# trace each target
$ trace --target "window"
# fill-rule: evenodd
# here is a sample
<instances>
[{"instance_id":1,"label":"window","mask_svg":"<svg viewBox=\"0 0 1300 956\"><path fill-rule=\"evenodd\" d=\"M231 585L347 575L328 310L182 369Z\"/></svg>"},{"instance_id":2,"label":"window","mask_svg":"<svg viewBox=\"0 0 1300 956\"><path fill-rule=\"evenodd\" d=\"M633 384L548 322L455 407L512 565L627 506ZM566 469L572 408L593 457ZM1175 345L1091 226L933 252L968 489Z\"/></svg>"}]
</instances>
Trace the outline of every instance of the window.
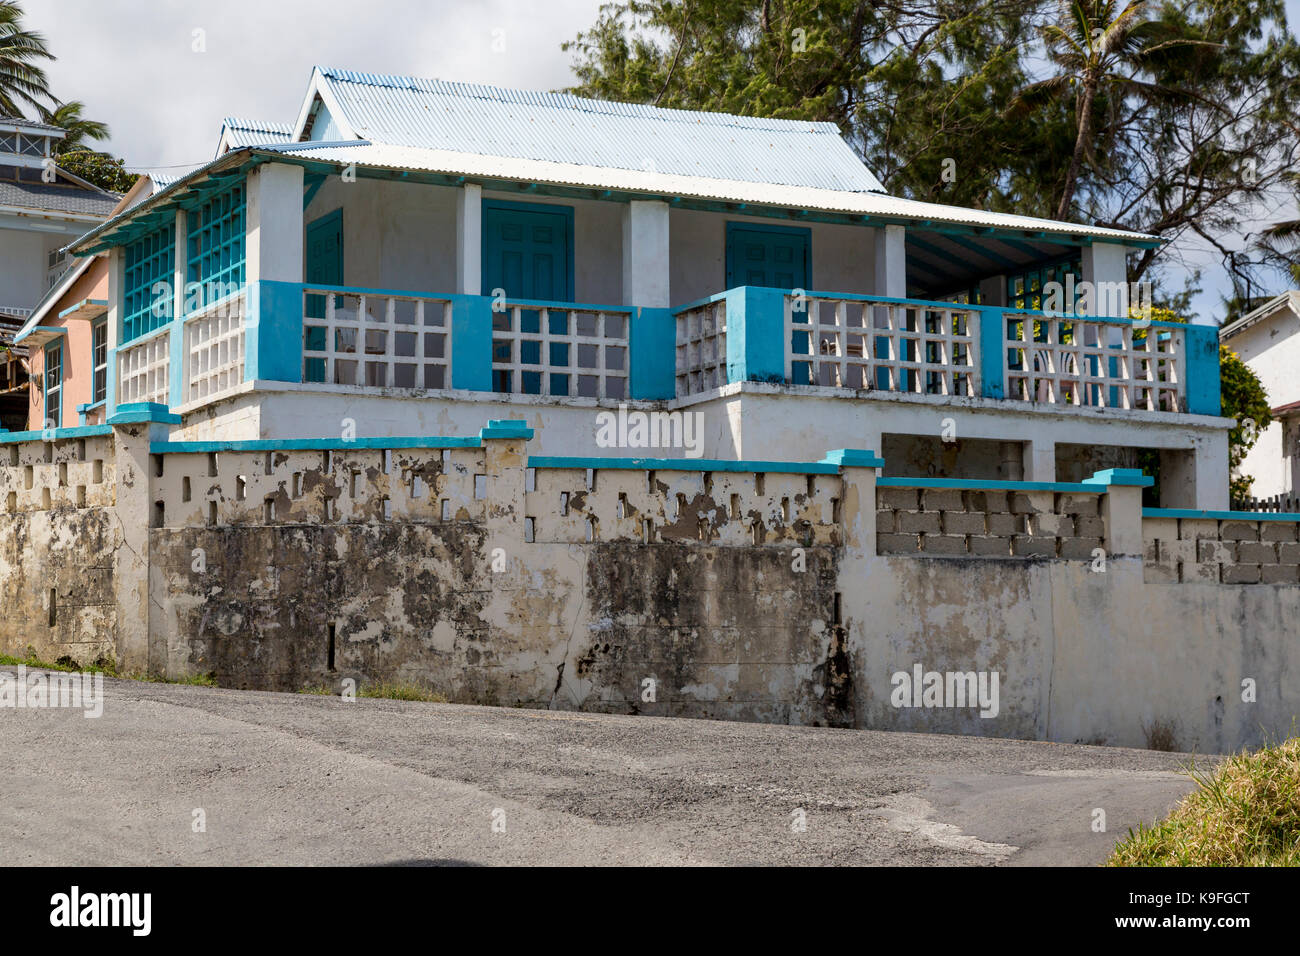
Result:
<instances>
[{"instance_id":1,"label":"window","mask_svg":"<svg viewBox=\"0 0 1300 956\"><path fill-rule=\"evenodd\" d=\"M1044 295L1044 287L1051 282L1065 284L1067 274L1073 274L1078 282L1082 277L1082 266L1081 259L1076 257L1008 276L1007 281L1008 305L1013 308L1039 310L1043 309ZM1073 312L1074 303L1067 303L1066 312Z\"/></svg>"},{"instance_id":2,"label":"window","mask_svg":"<svg viewBox=\"0 0 1300 956\"><path fill-rule=\"evenodd\" d=\"M208 305L243 288L245 281L245 187L242 181L207 200L188 214L187 283L200 283L203 287L202 305Z\"/></svg>"},{"instance_id":3,"label":"window","mask_svg":"<svg viewBox=\"0 0 1300 956\"><path fill-rule=\"evenodd\" d=\"M44 420L47 427L61 427L62 347L62 343L47 346L45 353L45 411Z\"/></svg>"},{"instance_id":4,"label":"window","mask_svg":"<svg viewBox=\"0 0 1300 956\"><path fill-rule=\"evenodd\" d=\"M103 402L106 398L107 380L107 322L104 318L94 323L92 327L93 378L92 393L92 403Z\"/></svg>"},{"instance_id":5,"label":"window","mask_svg":"<svg viewBox=\"0 0 1300 956\"><path fill-rule=\"evenodd\" d=\"M163 326L172 316L172 297L169 291L158 296L153 289L159 283L166 283L167 290L171 290L174 279L175 230L171 227L163 227L127 245L125 255L125 280L124 313L121 342L125 343Z\"/></svg>"}]
</instances>

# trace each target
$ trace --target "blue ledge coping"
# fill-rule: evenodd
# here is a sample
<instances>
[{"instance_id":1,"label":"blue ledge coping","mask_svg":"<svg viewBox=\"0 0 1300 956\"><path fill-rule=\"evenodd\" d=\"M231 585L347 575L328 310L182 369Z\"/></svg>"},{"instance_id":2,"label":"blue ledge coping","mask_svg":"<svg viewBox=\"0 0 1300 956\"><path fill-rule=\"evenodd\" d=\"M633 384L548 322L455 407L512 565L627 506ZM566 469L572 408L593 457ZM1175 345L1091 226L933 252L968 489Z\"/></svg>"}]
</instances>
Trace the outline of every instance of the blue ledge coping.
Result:
<instances>
[{"instance_id":1,"label":"blue ledge coping","mask_svg":"<svg viewBox=\"0 0 1300 956\"><path fill-rule=\"evenodd\" d=\"M1004 491L1043 491L1075 493L1104 494L1105 488L1097 484L1053 482L1013 481L970 479L883 477L876 480L877 487L896 487Z\"/></svg>"},{"instance_id":2,"label":"blue ledge coping","mask_svg":"<svg viewBox=\"0 0 1300 956\"><path fill-rule=\"evenodd\" d=\"M822 463L834 464L839 467L867 467L882 468L885 464L884 459L878 456L872 450L844 449L836 449L828 452Z\"/></svg>"},{"instance_id":3,"label":"blue ledge coping","mask_svg":"<svg viewBox=\"0 0 1300 956\"><path fill-rule=\"evenodd\" d=\"M112 434L113 430L109 425L63 427L46 430L32 430L16 432L10 432L0 428L0 443L11 443L29 441L60 440L100 436Z\"/></svg>"},{"instance_id":4,"label":"blue ledge coping","mask_svg":"<svg viewBox=\"0 0 1300 956\"><path fill-rule=\"evenodd\" d=\"M1202 511L1183 509L1143 508L1142 513L1143 517L1188 519L1261 521L1283 521L1300 522L1300 513L1279 513L1232 511Z\"/></svg>"},{"instance_id":5,"label":"blue ledge coping","mask_svg":"<svg viewBox=\"0 0 1300 956\"><path fill-rule=\"evenodd\" d=\"M182 420L180 416L170 412L167 406L159 403L138 402L118 405L114 414L108 418L107 425L115 425L141 423L180 424Z\"/></svg>"},{"instance_id":6,"label":"blue ledge coping","mask_svg":"<svg viewBox=\"0 0 1300 956\"><path fill-rule=\"evenodd\" d=\"M1109 469L1097 472L1089 478L1084 479L1084 484L1095 485L1106 485L1140 487L1151 487L1154 483L1154 478L1146 475L1139 469L1122 469Z\"/></svg>"},{"instance_id":7,"label":"blue ledge coping","mask_svg":"<svg viewBox=\"0 0 1300 956\"><path fill-rule=\"evenodd\" d=\"M321 438L282 440L275 439L216 441L163 441L150 443L150 452L154 454L237 451L354 450L374 450L408 448L443 449L480 447L480 438L473 437L399 436L395 437L361 438L350 440Z\"/></svg>"},{"instance_id":8,"label":"blue ledge coping","mask_svg":"<svg viewBox=\"0 0 1300 956\"><path fill-rule=\"evenodd\" d=\"M534 435L534 430L528 426L524 420L489 420L487 426L480 430L479 436L480 440L493 439L520 439L531 440Z\"/></svg>"},{"instance_id":9,"label":"blue ledge coping","mask_svg":"<svg viewBox=\"0 0 1300 956\"><path fill-rule=\"evenodd\" d=\"M822 462L793 462L697 459L619 458L529 456L528 463L529 468L617 470L651 470L697 472L726 472L739 473L762 472L810 474L838 474L838 465Z\"/></svg>"},{"instance_id":10,"label":"blue ledge coping","mask_svg":"<svg viewBox=\"0 0 1300 956\"><path fill-rule=\"evenodd\" d=\"M103 307L107 308L108 304L108 300L87 298L59 312L58 318L63 318L78 310L88 306Z\"/></svg>"},{"instance_id":11,"label":"blue ledge coping","mask_svg":"<svg viewBox=\"0 0 1300 956\"><path fill-rule=\"evenodd\" d=\"M37 331L50 334L59 335L67 335L69 330L65 327L36 325L21 331L14 339L14 344L18 344L27 338L33 333Z\"/></svg>"},{"instance_id":12,"label":"blue ledge coping","mask_svg":"<svg viewBox=\"0 0 1300 956\"><path fill-rule=\"evenodd\" d=\"M91 403L83 403L76 406L76 411L80 413L85 413L105 405L106 400L102 399Z\"/></svg>"}]
</instances>

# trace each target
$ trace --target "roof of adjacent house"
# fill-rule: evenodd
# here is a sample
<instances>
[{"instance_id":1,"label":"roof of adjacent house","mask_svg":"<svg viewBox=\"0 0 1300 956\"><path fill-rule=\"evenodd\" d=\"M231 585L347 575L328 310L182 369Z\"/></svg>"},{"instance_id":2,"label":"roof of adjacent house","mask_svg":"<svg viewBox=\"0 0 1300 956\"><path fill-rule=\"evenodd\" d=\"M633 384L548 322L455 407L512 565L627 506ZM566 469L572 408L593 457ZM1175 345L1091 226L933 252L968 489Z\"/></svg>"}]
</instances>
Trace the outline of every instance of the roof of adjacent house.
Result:
<instances>
[{"instance_id":1,"label":"roof of adjacent house","mask_svg":"<svg viewBox=\"0 0 1300 956\"><path fill-rule=\"evenodd\" d=\"M219 156L231 149L253 146L283 143L291 140L294 130L291 124L265 122L235 117L226 117L223 122L216 155Z\"/></svg>"},{"instance_id":2,"label":"roof of adjacent house","mask_svg":"<svg viewBox=\"0 0 1300 956\"><path fill-rule=\"evenodd\" d=\"M1220 341L1224 341L1252 326L1283 311L1290 311L1300 317L1300 290L1291 290L1274 297L1236 320L1223 326L1219 333Z\"/></svg>"},{"instance_id":3,"label":"roof of adjacent house","mask_svg":"<svg viewBox=\"0 0 1300 956\"><path fill-rule=\"evenodd\" d=\"M4 178L0 178L0 207L7 206L49 212L105 217L113 211L120 197L102 190L69 184L48 183Z\"/></svg>"},{"instance_id":4,"label":"roof of adjacent house","mask_svg":"<svg viewBox=\"0 0 1300 956\"><path fill-rule=\"evenodd\" d=\"M415 77L365 73L317 67L312 88L322 99L345 137L380 144L602 168L645 171L702 178L862 192L884 191L880 181L869 171L832 123L762 118L594 100L566 94L525 91ZM303 132L314 97L310 94L293 132Z\"/></svg>"}]
</instances>

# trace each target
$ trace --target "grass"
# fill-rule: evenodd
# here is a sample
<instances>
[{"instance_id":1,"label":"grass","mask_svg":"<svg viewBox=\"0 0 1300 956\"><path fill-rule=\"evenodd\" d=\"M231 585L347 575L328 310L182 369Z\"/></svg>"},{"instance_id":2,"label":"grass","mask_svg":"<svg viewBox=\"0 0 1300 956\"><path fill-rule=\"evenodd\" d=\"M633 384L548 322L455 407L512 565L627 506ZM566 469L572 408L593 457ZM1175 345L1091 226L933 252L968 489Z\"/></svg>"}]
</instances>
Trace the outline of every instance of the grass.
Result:
<instances>
[{"instance_id":1,"label":"grass","mask_svg":"<svg viewBox=\"0 0 1300 956\"><path fill-rule=\"evenodd\" d=\"M1300 736L1277 745L1227 758L1211 775L1191 771L1200 787L1181 802L1167 818L1151 827L1140 826L1118 845L1106 865L1115 866L1300 866Z\"/></svg>"},{"instance_id":2,"label":"grass","mask_svg":"<svg viewBox=\"0 0 1300 956\"><path fill-rule=\"evenodd\" d=\"M444 695L413 684L380 682L362 684L357 690L356 697L440 703L448 703L448 698ZM339 692L324 685L311 685L299 689L298 693L303 694L325 696L340 696Z\"/></svg>"},{"instance_id":3,"label":"grass","mask_svg":"<svg viewBox=\"0 0 1300 956\"><path fill-rule=\"evenodd\" d=\"M65 655L52 662L39 659L30 647L24 657L0 653L0 666L25 666L29 668L65 672L99 673L109 677L151 682L193 686L218 687L214 674L199 674L175 679L147 673L119 671L114 660L110 657L102 656L89 664L80 664Z\"/></svg>"}]
</instances>

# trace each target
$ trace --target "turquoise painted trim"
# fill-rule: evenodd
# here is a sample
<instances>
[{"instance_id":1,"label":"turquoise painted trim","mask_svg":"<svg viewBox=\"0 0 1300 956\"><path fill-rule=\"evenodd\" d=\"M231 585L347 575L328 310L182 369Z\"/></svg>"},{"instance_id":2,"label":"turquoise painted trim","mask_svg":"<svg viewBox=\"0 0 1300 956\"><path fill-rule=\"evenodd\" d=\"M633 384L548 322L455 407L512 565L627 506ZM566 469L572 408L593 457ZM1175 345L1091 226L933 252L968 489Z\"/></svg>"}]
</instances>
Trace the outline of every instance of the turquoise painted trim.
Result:
<instances>
[{"instance_id":1,"label":"turquoise painted trim","mask_svg":"<svg viewBox=\"0 0 1300 956\"><path fill-rule=\"evenodd\" d=\"M865 467L884 468L885 460L870 450L838 449L828 452L822 462L842 467Z\"/></svg>"},{"instance_id":2,"label":"turquoise painted trim","mask_svg":"<svg viewBox=\"0 0 1300 956\"><path fill-rule=\"evenodd\" d=\"M88 305L108 307L108 300L88 299L83 300L68 308L63 310L58 313L58 318L62 319L72 313Z\"/></svg>"},{"instance_id":3,"label":"turquoise painted trim","mask_svg":"<svg viewBox=\"0 0 1300 956\"><path fill-rule=\"evenodd\" d=\"M557 214L564 216L566 223L567 263L565 300L572 300L575 296L575 249L576 245L574 207L560 204L519 202L484 198L481 202L481 272L483 287L481 291L485 295L491 295L489 276L489 263L491 259L490 232L487 226L487 213L492 210Z\"/></svg>"},{"instance_id":4,"label":"turquoise painted trim","mask_svg":"<svg viewBox=\"0 0 1300 956\"><path fill-rule=\"evenodd\" d=\"M316 194L327 180L328 176L322 173L307 173L304 178L304 192L303 207L304 211L309 207Z\"/></svg>"},{"instance_id":5,"label":"turquoise painted trim","mask_svg":"<svg viewBox=\"0 0 1300 956\"><path fill-rule=\"evenodd\" d=\"M838 474L838 466L829 463L695 459L622 458L530 456L527 463L530 468L618 470L654 470L694 472L698 471L744 473L760 472L806 474Z\"/></svg>"},{"instance_id":6,"label":"turquoise painted trim","mask_svg":"<svg viewBox=\"0 0 1300 956\"><path fill-rule=\"evenodd\" d=\"M1186 371L1186 395L1188 413L1217 416L1221 414L1221 386L1218 331L1215 327L1204 325L1187 325L1185 339Z\"/></svg>"},{"instance_id":7,"label":"turquoise painted trim","mask_svg":"<svg viewBox=\"0 0 1300 956\"><path fill-rule=\"evenodd\" d=\"M506 296L506 305L534 309L546 308L556 310L631 314L636 311L636 306L605 305L552 300L539 300L518 298Z\"/></svg>"},{"instance_id":8,"label":"turquoise painted trim","mask_svg":"<svg viewBox=\"0 0 1300 956\"><path fill-rule=\"evenodd\" d=\"M492 299L484 296L459 295L452 297L451 342L451 384L453 388L486 392L493 391L492 366Z\"/></svg>"},{"instance_id":9,"label":"turquoise painted trim","mask_svg":"<svg viewBox=\"0 0 1300 956\"><path fill-rule=\"evenodd\" d=\"M978 339L981 393L983 398L1005 399L1005 367L1007 359L1005 338L1006 330L1005 313L999 308L987 308L982 311L979 320L979 335Z\"/></svg>"},{"instance_id":10,"label":"turquoise painted trim","mask_svg":"<svg viewBox=\"0 0 1300 956\"><path fill-rule=\"evenodd\" d=\"M181 417L170 412L166 406L159 403L144 402L119 404L116 411L107 421L107 426L141 423L181 424Z\"/></svg>"},{"instance_id":11,"label":"turquoise painted trim","mask_svg":"<svg viewBox=\"0 0 1300 956\"><path fill-rule=\"evenodd\" d=\"M785 336L783 303L786 290L747 286L727 291L727 367L729 383L752 381L785 384Z\"/></svg>"},{"instance_id":12,"label":"turquoise painted trim","mask_svg":"<svg viewBox=\"0 0 1300 956\"><path fill-rule=\"evenodd\" d=\"M1099 471L1084 480L1084 484L1106 486L1150 487L1154 485L1154 478L1146 475L1139 469L1118 468Z\"/></svg>"},{"instance_id":13,"label":"turquoise painted trim","mask_svg":"<svg viewBox=\"0 0 1300 956\"><path fill-rule=\"evenodd\" d=\"M1232 511L1200 511L1185 509L1144 508L1141 515L1145 518L1168 518L1187 519L1261 521L1281 521L1300 522L1300 513L1276 513Z\"/></svg>"},{"instance_id":14,"label":"turquoise painted trim","mask_svg":"<svg viewBox=\"0 0 1300 956\"><path fill-rule=\"evenodd\" d=\"M526 420L489 420L486 426L479 431L480 440L521 438L527 440L532 439L534 435L534 430L527 426Z\"/></svg>"},{"instance_id":15,"label":"turquoise painted trim","mask_svg":"<svg viewBox=\"0 0 1300 956\"><path fill-rule=\"evenodd\" d=\"M450 301L458 298L457 294L446 294L423 291L355 286L338 286L319 283L306 282L302 284L307 289L313 292L342 294L349 295L386 296L432 299L443 301Z\"/></svg>"},{"instance_id":16,"label":"turquoise painted trim","mask_svg":"<svg viewBox=\"0 0 1300 956\"><path fill-rule=\"evenodd\" d=\"M84 427L86 423L86 418L89 412L106 404L104 399L99 401L91 403L82 403L76 406L76 410L79 418L79 427Z\"/></svg>"},{"instance_id":17,"label":"turquoise painted trim","mask_svg":"<svg viewBox=\"0 0 1300 956\"><path fill-rule=\"evenodd\" d=\"M428 449L479 448L481 444L479 437L400 436L396 437L360 438L349 441L341 439L249 440L239 441L163 441L150 443L150 452L154 454L211 452L318 450L397 449L415 448Z\"/></svg>"},{"instance_id":18,"label":"turquoise painted trim","mask_svg":"<svg viewBox=\"0 0 1300 956\"><path fill-rule=\"evenodd\" d=\"M676 316L684 312L723 300L728 297L728 292L724 291L671 308L672 314Z\"/></svg>"},{"instance_id":19,"label":"turquoise painted trim","mask_svg":"<svg viewBox=\"0 0 1300 956\"><path fill-rule=\"evenodd\" d=\"M250 289L245 322L245 381L265 380L301 383L303 360L303 284L299 283L259 279Z\"/></svg>"},{"instance_id":20,"label":"turquoise painted trim","mask_svg":"<svg viewBox=\"0 0 1300 956\"><path fill-rule=\"evenodd\" d=\"M940 488L974 490L1039 491L1103 494L1105 489L1097 484L1050 482L1015 481L967 479L884 477L877 479L877 487L895 487Z\"/></svg>"},{"instance_id":21,"label":"turquoise painted trim","mask_svg":"<svg viewBox=\"0 0 1300 956\"><path fill-rule=\"evenodd\" d=\"M676 324L672 310L663 308L639 308L629 320L629 343L628 350L629 376L629 391L631 399L652 400L668 400L676 397Z\"/></svg>"},{"instance_id":22,"label":"turquoise painted trim","mask_svg":"<svg viewBox=\"0 0 1300 956\"><path fill-rule=\"evenodd\" d=\"M0 429L0 444L14 443L28 441L41 441L48 440L53 441L69 439L111 435L113 431L112 427L107 425L64 427L46 430L31 430L16 432L11 432Z\"/></svg>"}]
</instances>

